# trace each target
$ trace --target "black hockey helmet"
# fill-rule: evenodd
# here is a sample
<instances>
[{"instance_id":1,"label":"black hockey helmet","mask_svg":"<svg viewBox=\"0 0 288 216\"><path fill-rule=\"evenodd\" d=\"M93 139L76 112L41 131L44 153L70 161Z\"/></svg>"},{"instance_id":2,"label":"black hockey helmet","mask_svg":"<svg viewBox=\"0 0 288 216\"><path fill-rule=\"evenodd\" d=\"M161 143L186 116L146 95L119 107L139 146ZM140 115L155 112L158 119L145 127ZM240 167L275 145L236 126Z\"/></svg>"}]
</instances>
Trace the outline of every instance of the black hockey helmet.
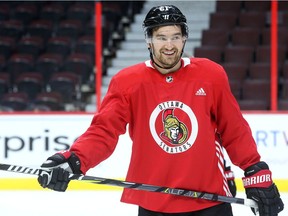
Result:
<instances>
[{"instance_id":1,"label":"black hockey helmet","mask_svg":"<svg viewBox=\"0 0 288 216\"><path fill-rule=\"evenodd\" d=\"M147 14L144 21L143 22L143 28L145 36L146 39L150 37L151 37L153 28L156 27L170 25L180 25L181 27L183 36L187 37L188 39L188 29L187 22L186 18L182 13L176 6L170 5L160 5L162 6L158 6L151 8L151 9Z\"/></svg>"}]
</instances>

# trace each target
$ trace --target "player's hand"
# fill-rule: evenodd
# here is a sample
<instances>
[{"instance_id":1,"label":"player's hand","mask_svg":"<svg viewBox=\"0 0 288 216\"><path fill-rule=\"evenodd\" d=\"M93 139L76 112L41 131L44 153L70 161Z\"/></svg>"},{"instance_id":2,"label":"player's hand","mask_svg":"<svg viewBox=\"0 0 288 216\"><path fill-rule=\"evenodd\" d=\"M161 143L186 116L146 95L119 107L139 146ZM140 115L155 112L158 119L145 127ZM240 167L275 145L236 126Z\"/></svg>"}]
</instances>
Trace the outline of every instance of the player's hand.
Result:
<instances>
[{"instance_id":1,"label":"player's hand","mask_svg":"<svg viewBox=\"0 0 288 216\"><path fill-rule=\"evenodd\" d=\"M245 176L242 180L246 191L247 198L252 199L257 202L259 210L259 216L277 216L279 212L280 212L284 209L284 205L280 197L280 195L276 185L272 182L272 176L268 166L265 162L260 162L256 164L249 167L245 170ZM255 215L255 211L252 207L252 210Z\"/></svg>"},{"instance_id":2,"label":"player's hand","mask_svg":"<svg viewBox=\"0 0 288 216\"><path fill-rule=\"evenodd\" d=\"M227 180L227 181L229 188L230 191L233 197L237 196L236 195L237 189L235 182L235 176L233 171L232 171L230 166L225 166L225 171L224 173Z\"/></svg>"},{"instance_id":3,"label":"player's hand","mask_svg":"<svg viewBox=\"0 0 288 216\"><path fill-rule=\"evenodd\" d=\"M59 152L48 158L40 167L44 170L39 174L38 179L38 181L40 185L44 188L48 188L52 190L59 191L65 191L67 188L70 181L69 178L69 174L71 173L78 174L82 174L80 169L81 165L79 158L72 152L66 151L62 151L64 152Z\"/></svg>"}]
</instances>

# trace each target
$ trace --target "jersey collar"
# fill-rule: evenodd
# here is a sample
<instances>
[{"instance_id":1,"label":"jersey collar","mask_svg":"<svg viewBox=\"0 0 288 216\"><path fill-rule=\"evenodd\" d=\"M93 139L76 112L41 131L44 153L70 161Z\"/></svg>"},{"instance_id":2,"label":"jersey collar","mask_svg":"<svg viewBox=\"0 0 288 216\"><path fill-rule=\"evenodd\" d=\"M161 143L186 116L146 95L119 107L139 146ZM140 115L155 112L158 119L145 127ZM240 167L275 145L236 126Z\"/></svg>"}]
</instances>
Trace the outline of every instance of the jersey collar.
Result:
<instances>
[{"instance_id":1,"label":"jersey collar","mask_svg":"<svg viewBox=\"0 0 288 216\"><path fill-rule=\"evenodd\" d=\"M183 63L183 65L182 63L183 67L185 67L190 64L190 59L186 57L185 57L181 58L181 59ZM145 61L146 68L147 67L149 67L155 69L152 64L151 61L152 60L149 60Z\"/></svg>"}]
</instances>

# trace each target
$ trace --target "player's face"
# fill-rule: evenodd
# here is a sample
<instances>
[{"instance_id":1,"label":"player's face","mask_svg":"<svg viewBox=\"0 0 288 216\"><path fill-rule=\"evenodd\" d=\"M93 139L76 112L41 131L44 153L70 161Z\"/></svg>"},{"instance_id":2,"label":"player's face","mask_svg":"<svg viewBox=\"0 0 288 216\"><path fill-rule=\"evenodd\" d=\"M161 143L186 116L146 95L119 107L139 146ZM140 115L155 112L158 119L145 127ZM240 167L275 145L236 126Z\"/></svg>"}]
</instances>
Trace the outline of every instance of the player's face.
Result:
<instances>
[{"instance_id":1,"label":"player's face","mask_svg":"<svg viewBox=\"0 0 288 216\"><path fill-rule=\"evenodd\" d=\"M154 57L154 61L158 64L166 68L173 66L179 61L181 57L181 53L185 42L185 37L182 36L181 27L176 25L172 25L170 26L166 26L160 27L157 29L153 31L153 34L151 40L151 47Z\"/></svg>"}]
</instances>

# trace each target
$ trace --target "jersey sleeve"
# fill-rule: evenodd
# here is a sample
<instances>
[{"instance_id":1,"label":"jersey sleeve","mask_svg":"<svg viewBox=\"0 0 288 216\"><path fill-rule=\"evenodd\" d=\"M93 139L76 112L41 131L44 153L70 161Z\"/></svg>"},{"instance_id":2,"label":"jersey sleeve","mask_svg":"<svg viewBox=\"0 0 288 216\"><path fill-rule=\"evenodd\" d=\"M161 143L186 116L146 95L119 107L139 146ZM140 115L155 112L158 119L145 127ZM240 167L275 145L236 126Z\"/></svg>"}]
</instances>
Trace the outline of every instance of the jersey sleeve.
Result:
<instances>
[{"instance_id":1,"label":"jersey sleeve","mask_svg":"<svg viewBox=\"0 0 288 216\"><path fill-rule=\"evenodd\" d=\"M79 158L81 162L81 171L84 173L101 162L109 157L113 152L117 144L119 135L126 133L126 127L129 120L129 108L128 101L123 90L119 89L117 82L113 77L109 86L108 91L101 105L99 112L95 114L90 125L86 131L73 143L70 150L76 153Z\"/></svg>"},{"instance_id":2,"label":"jersey sleeve","mask_svg":"<svg viewBox=\"0 0 288 216\"><path fill-rule=\"evenodd\" d=\"M252 135L251 129L247 122L244 118L239 107L239 106L230 89L229 82L226 73L223 68L219 66L218 76L215 82L214 97L214 106L215 120L217 125L217 129L220 134L222 139L222 143L228 154L233 164L234 164L244 170L249 166L255 164L260 160L260 156L257 150L257 146L255 141Z\"/></svg>"}]
</instances>

